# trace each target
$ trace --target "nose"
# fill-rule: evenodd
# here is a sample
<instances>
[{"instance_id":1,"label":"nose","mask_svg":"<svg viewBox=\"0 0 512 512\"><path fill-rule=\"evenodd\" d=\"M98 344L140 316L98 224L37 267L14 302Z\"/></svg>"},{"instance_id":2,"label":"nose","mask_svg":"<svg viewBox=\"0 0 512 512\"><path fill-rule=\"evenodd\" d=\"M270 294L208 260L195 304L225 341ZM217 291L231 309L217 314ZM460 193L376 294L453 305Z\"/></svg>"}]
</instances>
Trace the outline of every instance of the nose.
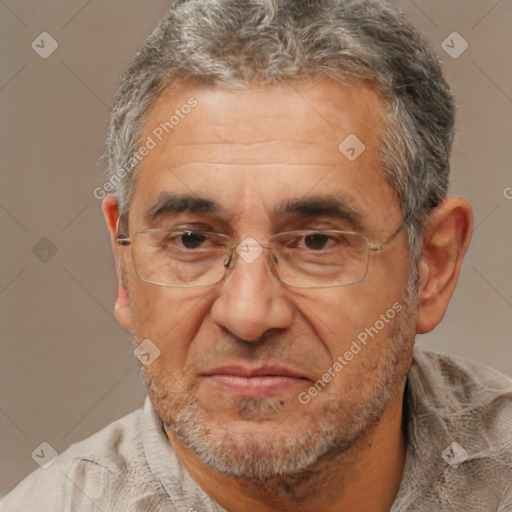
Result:
<instances>
[{"instance_id":1,"label":"nose","mask_svg":"<svg viewBox=\"0 0 512 512\"><path fill-rule=\"evenodd\" d=\"M288 292L285 287L273 273L268 260L269 254L253 238L249 243L241 244L233 256L235 259L226 277L219 285L219 293L215 300L211 310L211 315L214 322L228 330L235 336L246 341L257 342L269 329L284 329L291 325L293 318L292 304L287 297Z\"/></svg>"}]
</instances>

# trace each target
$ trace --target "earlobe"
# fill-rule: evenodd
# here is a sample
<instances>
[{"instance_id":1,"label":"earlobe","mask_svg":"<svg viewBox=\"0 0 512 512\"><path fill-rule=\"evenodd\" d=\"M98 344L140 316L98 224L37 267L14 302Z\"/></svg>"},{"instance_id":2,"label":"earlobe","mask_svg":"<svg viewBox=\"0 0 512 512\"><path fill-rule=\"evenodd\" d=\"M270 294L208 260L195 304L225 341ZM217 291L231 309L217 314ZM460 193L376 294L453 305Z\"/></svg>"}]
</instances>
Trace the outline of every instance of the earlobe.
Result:
<instances>
[{"instance_id":1,"label":"earlobe","mask_svg":"<svg viewBox=\"0 0 512 512\"><path fill-rule=\"evenodd\" d=\"M118 294L116 299L115 308L115 316L118 322L126 329L130 331L132 328L132 318L130 300L128 292L126 288L121 284L118 289Z\"/></svg>"},{"instance_id":2,"label":"earlobe","mask_svg":"<svg viewBox=\"0 0 512 512\"><path fill-rule=\"evenodd\" d=\"M471 207L467 200L461 197L450 197L434 210L424 233L423 255L419 265L419 284L418 291L419 309L416 328L418 335L432 330L443 318L458 280L464 257L470 242L473 224L472 211Z\"/></svg>"}]
</instances>

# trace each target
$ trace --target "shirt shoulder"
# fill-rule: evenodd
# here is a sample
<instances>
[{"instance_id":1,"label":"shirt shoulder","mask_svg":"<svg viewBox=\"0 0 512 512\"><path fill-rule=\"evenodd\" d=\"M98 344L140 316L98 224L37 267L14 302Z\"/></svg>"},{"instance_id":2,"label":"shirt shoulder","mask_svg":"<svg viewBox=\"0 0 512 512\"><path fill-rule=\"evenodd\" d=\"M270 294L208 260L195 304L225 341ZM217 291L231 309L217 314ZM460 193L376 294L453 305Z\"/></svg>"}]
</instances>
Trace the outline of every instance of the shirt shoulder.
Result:
<instances>
[{"instance_id":1,"label":"shirt shoulder","mask_svg":"<svg viewBox=\"0 0 512 512\"><path fill-rule=\"evenodd\" d=\"M406 465L396 505L393 511L412 510L463 510L472 511L507 510L512 509L512 379L488 366L456 356L415 348L414 356L408 377L405 398L408 443Z\"/></svg>"},{"instance_id":2,"label":"shirt shoulder","mask_svg":"<svg viewBox=\"0 0 512 512\"><path fill-rule=\"evenodd\" d=\"M68 448L46 469L39 469L26 478L1 501L0 512L25 512L32 509L41 512L137 512L143 511L160 512L192 511L215 512L223 511L197 484L183 466L173 449L165 433L163 425L153 408L148 397L144 407L114 422L87 439Z\"/></svg>"},{"instance_id":3,"label":"shirt shoulder","mask_svg":"<svg viewBox=\"0 0 512 512\"><path fill-rule=\"evenodd\" d=\"M106 480L116 480L122 478L128 468L143 467L145 460L140 438L141 408L114 422L85 440L71 446L57 457L46 469L40 468L29 475L16 486L0 503L0 512L12 512L32 510L58 512L76 510L83 511L96 510L95 504Z\"/></svg>"},{"instance_id":4,"label":"shirt shoulder","mask_svg":"<svg viewBox=\"0 0 512 512\"><path fill-rule=\"evenodd\" d=\"M497 462L502 461L508 468L512 468L512 379L496 370L481 363L457 356L419 349L417 348L409 375L416 415L443 426L448 437L464 440L474 453L475 459L487 457Z\"/></svg>"},{"instance_id":5,"label":"shirt shoulder","mask_svg":"<svg viewBox=\"0 0 512 512\"><path fill-rule=\"evenodd\" d=\"M447 411L453 408L457 404L472 404L478 406L487 404L499 398L505 399L505 404L510 405L512 397L512 379L496 370L481 363L458 356L446 354L420 348L415 348L413 362L409 373L410 379L414 380L415 390L422 393L424 400Z\"/></svg>"}]
</instances>

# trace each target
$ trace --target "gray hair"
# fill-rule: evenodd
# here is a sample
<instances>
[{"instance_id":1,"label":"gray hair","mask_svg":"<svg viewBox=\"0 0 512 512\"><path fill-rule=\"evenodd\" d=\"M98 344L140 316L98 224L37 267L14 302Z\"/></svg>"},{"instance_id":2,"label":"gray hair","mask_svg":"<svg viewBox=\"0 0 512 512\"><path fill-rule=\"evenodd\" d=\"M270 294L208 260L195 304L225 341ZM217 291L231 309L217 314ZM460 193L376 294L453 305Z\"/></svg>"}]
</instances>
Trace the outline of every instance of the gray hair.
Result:
<instances>
[{"instance_id":1,"label":"gray hair","mask_svg":"<svg viewBox=\"0 0 512 512\"><path fill-rule=\"evenodd\" d=\"M120 88L114 100L107 143L108 175L117 179L116 196L121 214L128 211L137 166L133 158L139 147L145 117L161 91L174 84L213 84L227 88L242 88L254 83L266 85L312 77L329 77L343 84L362 83L371 85L386 101L388 109L383 121L385 125L381 142L380 160L383 170L401 201L403 217L408 220L408 240L412 263L418 261L422 251L422 229L429 213L446 198L448 186L449 156L453 140L454 104L451 92L442 75L437 56L395 6L383 0L177 0L132 60L122 79Z\"/></svg>"}]
</instances>

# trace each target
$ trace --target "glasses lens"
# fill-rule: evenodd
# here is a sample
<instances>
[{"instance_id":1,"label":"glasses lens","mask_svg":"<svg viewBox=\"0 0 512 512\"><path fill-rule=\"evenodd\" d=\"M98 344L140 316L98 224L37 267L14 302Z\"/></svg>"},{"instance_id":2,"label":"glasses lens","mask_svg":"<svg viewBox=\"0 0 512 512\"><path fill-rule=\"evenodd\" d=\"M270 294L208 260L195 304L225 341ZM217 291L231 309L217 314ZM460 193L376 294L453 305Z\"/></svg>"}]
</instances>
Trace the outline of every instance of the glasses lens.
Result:
<instances>
[{"instance_id":1,"label":"glasses lens","mask_svg":"<svg viewBox=\"0 0 512 512\"><path fill-rule=\"evenodd\" d=\"M172 230L152 230L140 233L134 236L132 252L136 271L140 279L148 283L166 286L184 287L189 286L207 286L219 282L223 277L226 270L223 263L228 253L229 246L227 238L217 234Z\"/></svg>"},{"instance_id":2,"label":"glasses lens","mask_svg":"<svg viewBox=\"0 0 512 512\"><path fill-rule=\"evenodd\" d=\"M275 257L270 260L279 279L287 285L298 287L327 287L347 285L359 282L365 277L368 269L369 256L368 241L364 235L337 231L295 231L276 235L270 239L270 249ZM147 283L165 286L185 287L208 286L218 283L223 279L226 271L224 264L230 253L232 243L228 237L219 234L178 230L151 230L134 235L132 246L132 253L136 271L140 279Z\"/></svg>"},{"instance_id":3,"label":"glasses lens","mask_svg":"<svg viewBox=\"0 0 512 512\"><path fill-rule=\"evenodd\" d=\"M364 235L337 231L313 232L300 231L280 234L273 237L271 241L271 246L277 257L276 271L281 281L292 286L303 287L324 287L339 286L357 283L364 279L367 272L369 259L368 240Z\"/></svg>"}]
</instances>

